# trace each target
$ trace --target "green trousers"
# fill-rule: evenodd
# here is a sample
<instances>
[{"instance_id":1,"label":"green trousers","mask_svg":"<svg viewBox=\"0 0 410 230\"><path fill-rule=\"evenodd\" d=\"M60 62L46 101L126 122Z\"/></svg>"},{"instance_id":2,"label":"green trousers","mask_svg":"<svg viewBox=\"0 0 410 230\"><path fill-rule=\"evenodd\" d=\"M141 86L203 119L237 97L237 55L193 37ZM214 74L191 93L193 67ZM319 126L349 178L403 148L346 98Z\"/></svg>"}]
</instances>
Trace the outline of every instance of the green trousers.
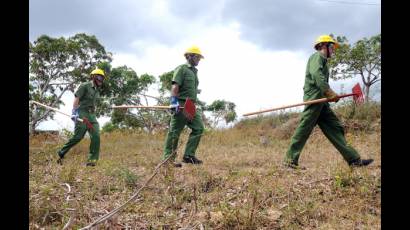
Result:
<instances>
[{"instance_id":1,"label":"green trousers","mask_svg":"<svg viewBox=\"0 0 410 230\"><path fill-rule=\"evenodd\" d=\"M88 130L85 123L77 121L75 125L74 136L68 140L68 141L62 148L59 152L59 156L64 156L70 149L82 140L86 132L88 131L91 141L89 149L88 160L90 162L95 162L99 159L100 141L99 124L94 113L91 113L87 111L79 109L79 118L87 118L91 122L93 126L93 130Z\"/></svg>"},{"instance_id":2,"label":"green trousers","mask_svg":"<svg viewBox=\"0 0 410 230\"><path fill-rule=\"evenodd\" d=\"M180 135L183 129L186 125L192 130L189 136L186 146L184 156L195 156L195 153L200 141L202 134L204 130L204 126L201 117L201 112L197 111L192 121L189 122L185 117L182 112L177 113L171 117L170 126L167 135L163 155L163 159L168 158L172 153L174 160L176 156L176 152Z\"/></svg>"},{"instance_id":3,"label":"green trousers","mask_svg":"<svg viewBox=\"0 0 410 230\"><path fill-rule=\"evenodd\" d=\"M329 103L319 103L319 104L306 105L303 112L298 126L293 136L292 137L290 146L286 154L285 161L288 163L298 164L298 160L301 152L307 140L316 124L318 124L324 134L342 155L345 161L350 162L360 158L358 152L353 148L347 144L344 134L344 129L339 120L330 108Z\"/></svg>"}]
</instances>

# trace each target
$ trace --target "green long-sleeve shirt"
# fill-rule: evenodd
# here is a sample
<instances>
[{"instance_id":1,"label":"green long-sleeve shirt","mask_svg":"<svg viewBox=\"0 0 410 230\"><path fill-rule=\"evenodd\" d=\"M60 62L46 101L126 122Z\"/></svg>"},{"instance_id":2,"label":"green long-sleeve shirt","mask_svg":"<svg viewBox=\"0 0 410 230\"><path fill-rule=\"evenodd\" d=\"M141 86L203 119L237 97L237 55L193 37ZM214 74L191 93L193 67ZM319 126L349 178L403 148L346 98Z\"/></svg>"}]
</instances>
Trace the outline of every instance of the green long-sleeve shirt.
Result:
<instances>
[{"instance_id":1,"label":"green long-sleeve shirt","mask_svg":"<svg viewBox=\"0 0 410 230\"><path fill-rule=\"evenodd\" d=\"M309 59L307 65L306 70L304 88L303 86L305 98L316 99L324 96L324 92L328 90L330 87L328 83L329 77L329 70L327 64L327 59L319 52L315 52L317 53L312 54Z\"/></svg>"}]
</instances>

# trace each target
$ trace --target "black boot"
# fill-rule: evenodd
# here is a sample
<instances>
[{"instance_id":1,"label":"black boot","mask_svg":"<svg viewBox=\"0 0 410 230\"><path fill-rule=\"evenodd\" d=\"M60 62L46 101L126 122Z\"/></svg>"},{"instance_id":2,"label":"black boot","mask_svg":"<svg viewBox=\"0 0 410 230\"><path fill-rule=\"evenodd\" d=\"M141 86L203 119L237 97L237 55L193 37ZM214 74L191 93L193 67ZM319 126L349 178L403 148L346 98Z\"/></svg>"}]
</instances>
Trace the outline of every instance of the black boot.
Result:
<instances>
[{"instance_id":1,"label":"black boot","mask_svg":"<svg viewBox=\"0 0 410 230\"><path fill-rule=\"evenodd\" d=\"M178 167L176 168L182 167L182 164L179 162L178 162L175 161L171 163L173 167Z\"/></svg>"},{"instance_id":2,"label":"black boot","mask_svg":"<svg viewBox=\"0 0 410 230\"><path fill-rule=\"evenodd\" d=\"M202 164L202 161L198 159L194 156L184 156L183 158L183 162L185 163L198 164Z\"/></svg>"},{"instance_id":3,"label":"black boot","mask_svg":"<svg viewBox=\"0 0 410 230\"><path fill-rule=\"evenodd\" d=\"M92 167L96 166L96 160L88 160L86 164L86 166L92 166Z\"/></svg>"},{"instance_id":4,"label":"black boot","mask_svg":"<svg viewBox=\"0 0 410 230\"><path fill-rule=\"evenodd\" d=\"M59 158L57 161L57 164L62 165L63 165L63 158Z\"/></svg>"},{"instance_id":5,"label":"black boot","mask_svg":"<svg viewBox=\"0 0 410 230\"><path fill-rule=\"evenodd\" d=\"M88 162L87 161L86 166L92 166L92 167L96 166L96 163L92 162Z\"/></svg>"},{"instance_id":6,"label":"black boot","mask_svg":"<svg viewBox=\"0 0 410 230\"><path fill-rule=\"evenodd\" d=\"M285 161L284 166L294 169L297 169L306 170L306 167L300 166L296 163L290 162L286 162Z\"/></svg>"},{"instance_id":7,"label":"black boot","mask_svg":"<svg viewBox=\"0 0 410 230\"><path fill-rule=\"evenodd\" d=\"M359 158L359 159L354 160L350 162L349 161L349 166L354 167L359 167L366 166L370 164L375 160L371 159L365 159L363 160Z\"/></svg>"},{"instance_id":8,"label":"black boot","mask_svg":"<svg viewBox=\"0 0 410 230\"><path fill-rule=\"evenodd\" d=\"M64 156L65 155L61 154L60 150L58 153L57 151L59 158L57 161L58 164L61 165L63 164L63 160Z\"/></svg>"}]
</instances>

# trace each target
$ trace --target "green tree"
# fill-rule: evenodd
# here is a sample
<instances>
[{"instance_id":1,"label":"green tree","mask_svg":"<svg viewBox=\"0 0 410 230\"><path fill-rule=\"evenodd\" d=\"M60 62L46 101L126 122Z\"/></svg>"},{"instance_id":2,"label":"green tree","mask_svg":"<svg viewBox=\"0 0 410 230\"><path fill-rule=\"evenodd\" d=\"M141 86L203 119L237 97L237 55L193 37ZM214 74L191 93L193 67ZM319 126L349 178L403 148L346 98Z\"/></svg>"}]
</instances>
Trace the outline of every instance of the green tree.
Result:
<instances>
[{"instance_id":1,"label":"green tree","mask_svg":"<svg viewBox=\"0 0 410 230\"><path fill-rule=\"evenodd\" d=\"M105 106L114 104L117 105L149 105L148 95L145 94L149 87L156 82L154 77L152 75L146 74L139 76L137 74L133 69L126 66L120 66L122 67L115 68L111 70L110 75L106 82L107 87L106 98L103 103L104 105L100 107L101 109L100 114L107 114L103 111L109 111L109 109ZM111 111L111 123L117 128L129 129L130 128L142 128L151 133L155 129L162 126L168 118L167 114L163 111L146 109L116 109ZM160 103L161 103L162 98L152 97Z\"/></svg>"},{"instance_id":2,"label":"green tree","mask_svg":"<svg viewBox=\"0 0 410 230\"><path fill-rule=\"evenodd\" d=\"M343 36L339 36L336 38L340 45L334 56L329 62L329 66L331 70L331 74L330 77L335 80L350 78L358 75L361 77L364 87L365 101L368 102L369 98L370 87L381 80L381 34L379 34L370 38L364 38L358 41L352 46L348 42L347 38Z\"/></svg>"},{"instance_id":3,"label":"green tree","mask_svg":"<svg viewBox=\"0 0 410 230\"><path fill-rule=\"evenodd\" d=\"M34 43L29 42L29 94L30 100L34 100L57 108L63 103L61 98L65 92L69 91L74 92L75 88L82 82L89 80L89 74L95 67L97 63L104 62L112 62L111 53L106 52L105 49L99 42L95 36L81 33L67 39L63 37L55 38L45 35L41 35ZM53 117L55 112L47 110L34 104L30 104L29 111L29 133L35 130L39 123Z\"/></svg>"},{"instance_id":4,"label":"green tree","mask_svg":"<svg viewBox=\"0 0 410 230\"><path fill-rule=\"evenodd\" d=\"M171 89L172 84L172 80L174 71L170 71L170 72L163 73L163 74L159 76L160 84L160 88L159 90L162 95L166 93L169 93Z\"/></svg>"},{"instance_id":5,"label":"green tree","mask_svg":"<svg viewBox=\"0 0 410 230\"><path fill-rule=\"evenodd\" d=\"M110 120L109 122L105 123L103 127L102 126L102 130L103 134L104 132L109 133L115 130L119 129L119 127L118 126L113 124Z\"/></svg>"},{"instance_id":6,"label":"green tree","mask_svg":"<svg viewBox=\"0 0 410 230\"><path fill-rule=\"evenodd\" d=\"M147 88L155 82L155 78L153 76L146 74L139 76L137 74L133 69L126 66L121 66L109 70L109 74L104 83L102 90L102 98L104 98L111 104L117 105L126 103L127 104L140 104L139 98L134 96L149 89ZM100 115L104 115L104 111L100 111ZM110 69L110 66L106 66L105 68Z\"/></svg>"},{"instance_id":7,"label":"green tree","mask_svg":"<svg viewBox=\"0 0 410 230\"><path fill-rule=\"evenodd\" d=\"M234 122L237 117L235 110L236 105L232 102L227 101L223 100L216 100L213 102L208 106L207 105L205 110L211 112L211 114L212 118L207 120L210 120L213 127L217 127L218 124L222 121L223 121L227 124Z\"/></svg>"}]
</instances>

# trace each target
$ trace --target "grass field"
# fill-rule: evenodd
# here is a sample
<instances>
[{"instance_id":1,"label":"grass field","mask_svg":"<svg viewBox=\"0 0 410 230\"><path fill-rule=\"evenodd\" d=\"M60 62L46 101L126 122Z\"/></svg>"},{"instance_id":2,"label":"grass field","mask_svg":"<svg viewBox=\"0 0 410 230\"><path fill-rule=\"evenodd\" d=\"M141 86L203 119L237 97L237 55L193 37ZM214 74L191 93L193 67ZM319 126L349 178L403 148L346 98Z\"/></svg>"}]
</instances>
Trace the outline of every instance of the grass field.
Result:
<instances>
[{"instance_id":1,"label":"grass field","mask_svg":"<svg viewBox=\"0 0 410 230\"><path fill-rule=\"evenodd\" d=\"M302 229L380 229L381 203L381 149L380 118L348 117L348 111L339 108L338 113L346 123L346 137L349 143L357 149L363 158L374 158L376 162L365 168L350 169L337 151L316 127L301 154L300 162L307 170L292 170L282 166L282 161L297 122L297 115L287 117L285 121L276 122L263 120L256 122L243 122L231 129L205 132L196 154L205 163L199 166L183 164L182 168L163 167L153 180L141 193L138 199L109 221L99 225L98 229ZM165 136L163 132L152 135L135 131L120 131L102 134L100 160L96 167L84 167L88 151L89 139L84 139L68 153L62 166L56 164L57 157L56 152L66 140L61 137L31 136L29 142L29 213L30 229L62 229L71 217L73 221L69 229L77 229L85 226L128 200L153 172L156 165L160 163ZM188 128L181 136L178 155L180 161L189 132Z\"/></svg>"}]
</instances>

